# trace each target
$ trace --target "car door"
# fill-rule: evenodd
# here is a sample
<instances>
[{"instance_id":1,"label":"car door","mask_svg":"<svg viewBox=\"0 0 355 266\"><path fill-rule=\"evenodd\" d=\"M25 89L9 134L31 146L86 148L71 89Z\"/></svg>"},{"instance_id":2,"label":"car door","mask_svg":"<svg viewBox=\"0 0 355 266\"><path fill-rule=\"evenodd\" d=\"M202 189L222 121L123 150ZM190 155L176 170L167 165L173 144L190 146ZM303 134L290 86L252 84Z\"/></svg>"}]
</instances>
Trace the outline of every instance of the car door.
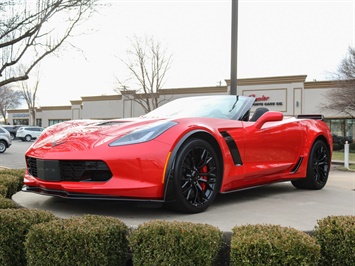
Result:
<instances>
[{"instance_id":1,"label":"car door","mask_svg":"<svg viewBox=\"0 0 355 266\"><path fill-rule=\"evenodd\" d=\"M245 168L245 179L274 179L276 174L277 176L286 171L290 171L299 160L304 139L304 132L301 126L297 120L291 118L280 121L274 122L267 122L260 128L254 126L253 123L247 123L244 144L244 150L242 155L243 165Z\"/></svg>"}]
</instances>

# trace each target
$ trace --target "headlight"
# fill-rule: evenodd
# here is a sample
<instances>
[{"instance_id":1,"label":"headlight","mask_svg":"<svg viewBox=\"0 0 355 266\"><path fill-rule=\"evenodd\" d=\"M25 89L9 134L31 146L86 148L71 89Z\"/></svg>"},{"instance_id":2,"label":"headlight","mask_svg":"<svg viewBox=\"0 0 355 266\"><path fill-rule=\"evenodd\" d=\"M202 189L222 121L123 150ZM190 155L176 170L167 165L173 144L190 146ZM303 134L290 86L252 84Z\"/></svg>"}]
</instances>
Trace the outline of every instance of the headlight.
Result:
<instances>
[{"instance_id":1,"label":"headlight","mask_svg":"<svg viewBox=\"0 0 355 266\"><path fill-rule=\"evenodd\" d=\"M116 146L120 146L145 142L149 141L157 137L164 132L179 123L175 122L162 120L164 121L159 121L137 129L128 133L128 134L121 137L108 145L112 147Z\"/></svg>"}]
</instances>

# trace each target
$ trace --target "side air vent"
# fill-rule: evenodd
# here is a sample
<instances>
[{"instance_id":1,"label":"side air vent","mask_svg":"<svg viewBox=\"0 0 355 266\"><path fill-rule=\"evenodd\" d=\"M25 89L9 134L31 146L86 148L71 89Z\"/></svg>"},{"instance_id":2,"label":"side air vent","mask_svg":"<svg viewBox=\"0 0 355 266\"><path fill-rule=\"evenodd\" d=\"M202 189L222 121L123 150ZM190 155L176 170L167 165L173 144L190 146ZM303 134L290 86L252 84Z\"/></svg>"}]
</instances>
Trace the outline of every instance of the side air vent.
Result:
<instances>
[{"instance_id":1,"label":"side air vent","mask_svg":"<svg viewBox=\"0 0 355 266\"><path fill-rule=\"evenodd\" d=\"M297 163L291 171L291 173L296 173L300 167L303 161L303 158L305 157L300 157L300 158Z\"/></svg>"},{"instance_id":2,"label":"side air vent","mask_svg":"<svg viewBox=\"0 0 355 266\"><path fill-rule=\"evenodd\" d=\"M239 166L243 164L241 158L238 148L233 138L226 132L221 132L221 134L223 137L229 149L233 159L234 163L234 164Z\"/></svg>"}]
</instances>

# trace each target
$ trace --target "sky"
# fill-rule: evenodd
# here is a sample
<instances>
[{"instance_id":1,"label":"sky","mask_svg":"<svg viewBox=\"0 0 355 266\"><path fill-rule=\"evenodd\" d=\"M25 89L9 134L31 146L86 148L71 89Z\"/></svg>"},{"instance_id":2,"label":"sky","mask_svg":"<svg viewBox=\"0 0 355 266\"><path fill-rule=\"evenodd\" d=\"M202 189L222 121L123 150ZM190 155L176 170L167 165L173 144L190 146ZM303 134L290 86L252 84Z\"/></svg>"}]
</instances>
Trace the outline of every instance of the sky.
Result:
<instances>
[{"instance_id":1,"label":"sky","mask_svg":"<svg viewBox=\"0 0 355 266\"><path fill-rule=\"evenodd\" d=\"M225 80L230 78L231 52L231 0L199 0L139 0L99 0L107 5L82 28L83 33L72 39L71 43L82 51L66 46L57 55L47 58L41 63L37 106L70 105L70 100L80 100L82 96L92 96L117 94L113 89L118 87L117 78L123 80L130 76L122 61L127 58L126 51L131 47L129 39L135 35L139 37L150 36L167 48L173 59L171 67L167 74L164 88L179 88L211 86L225 85ZM254 0L238 0L238 47L237 78L269 77L291 75L307 75L307 81L331 79L341 61L346 55L349 46L355 47L355 0Z\"/></svg>"}]
</instances>

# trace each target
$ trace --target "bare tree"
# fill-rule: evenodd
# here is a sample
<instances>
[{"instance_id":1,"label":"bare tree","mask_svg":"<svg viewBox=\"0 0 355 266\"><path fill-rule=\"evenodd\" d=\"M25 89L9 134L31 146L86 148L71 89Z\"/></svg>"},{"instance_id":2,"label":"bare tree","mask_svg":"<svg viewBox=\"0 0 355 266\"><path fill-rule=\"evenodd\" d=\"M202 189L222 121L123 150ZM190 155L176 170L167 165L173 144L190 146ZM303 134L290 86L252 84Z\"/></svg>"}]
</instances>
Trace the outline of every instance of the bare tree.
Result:
<instances>
[{"instance_id":1,"label":"bare tree","mask_svg":"<svg viewBox=\"0 0 355 266\"><path fill-rule=\"evenodd\" d=\"M334 74L335 78L334 84L335 88L326 93L326 97L330 100L326 103L322 106L322 110L334 110L348 115L353 118L355 114L355 48L349 47L347 55L343 58L337 70L337 73Z\"/></svg>"},{"instance_id":2,"label":"bare tree","mask_svg":"<svg viewBox=\"0 0 355 266\"><path fill-rule=\"evenodd\" d=\"M21 90L21 94L24 100L25 100L29 110L30 118L31 125L35 125L36 121L36 105L37 93L40 81L39 75L37 73L37 78L34 84L31 86L28 82L24 81L20 83Z\"/></svg>"},{"instance_id":3,"label":"bare tree","mask_svg":"<svg viewBox=\"0 0 355 266\"><path fill-rule=\"evenodd\" d=\"M162 47L161 43L155 40L151 37L140 38L136 36L131 40L132 49L127 50L128 59L122 61L128 69L131 76L124 82L118 79L119 87L114 91L123 93L126 92L125 95L140 105L146 113L158 107L161 101L159 98L159 92L165 82L166 74L170 67L172 62L172 55L167 54L167 49ZM139 88L136 90L130 90L126 83L132 80L135 80L135 86Z\"/></svg>"},{"instance_id":4,"label":"bare tree","mask_svg":"<svg viewBox=\"0 0 355 266\"><path fill-rule=\"evenodd\" d=\"M21 103L22 96L20 92L11 88L9 85L0 87L0 113L1 115L4 119L5 125L7 122L7 110L13 108L17 108Z\"/></svg>"},{"instance_id":5,"label":"bare tree","mask_svg":"<svg viewBox=\"0 0 355 266\"><path fill-rule=\"evenodd\" d=\"M68 38L72 37L74 30L94 12L97 5L97 0L8 0L0 2L0 87L14 82L27 80L32 69L42 60L47 56L58 50ZM25 68L18 69L19 65L26 66Z\"/></svg>"}]
</instances>

